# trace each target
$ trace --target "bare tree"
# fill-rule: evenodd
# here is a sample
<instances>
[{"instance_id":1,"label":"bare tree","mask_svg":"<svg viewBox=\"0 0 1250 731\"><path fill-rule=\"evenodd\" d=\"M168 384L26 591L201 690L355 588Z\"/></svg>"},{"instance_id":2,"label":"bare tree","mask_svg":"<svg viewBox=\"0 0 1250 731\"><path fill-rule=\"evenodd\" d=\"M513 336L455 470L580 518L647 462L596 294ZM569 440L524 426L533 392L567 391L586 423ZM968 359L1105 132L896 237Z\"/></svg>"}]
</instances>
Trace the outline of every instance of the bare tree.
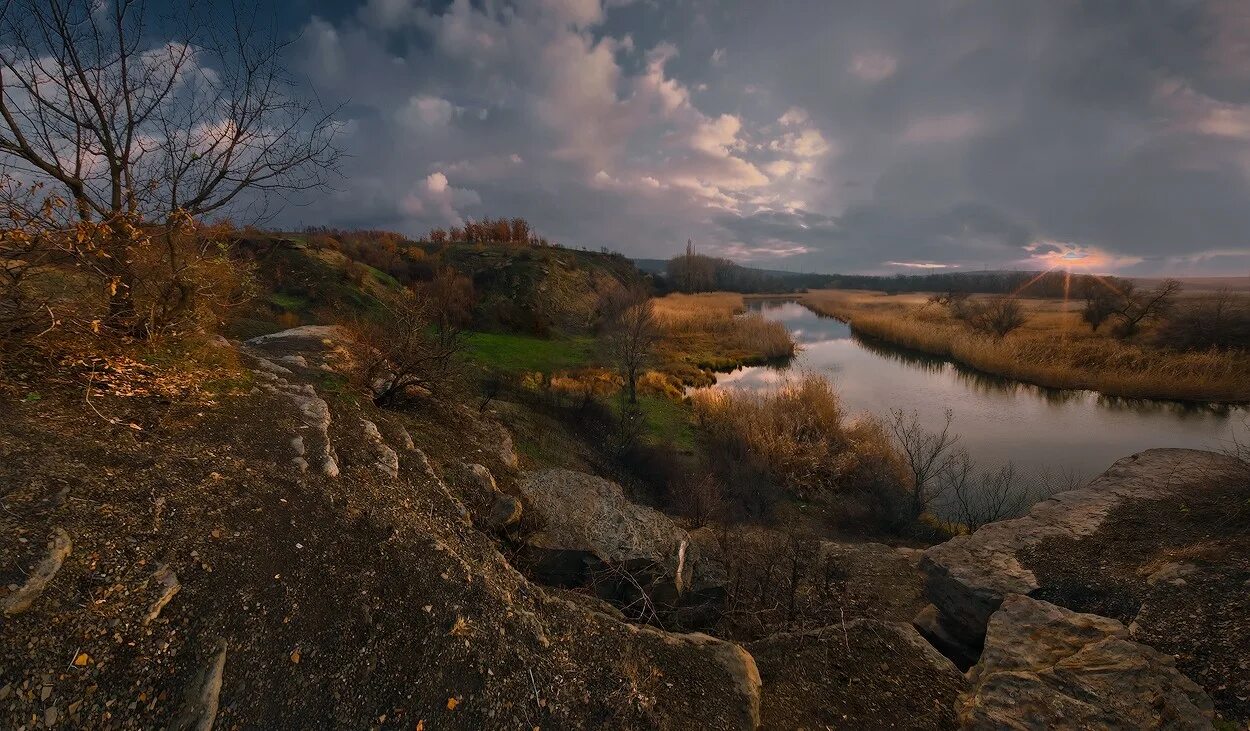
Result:
<instances>
[{"instance_id":1,"label":"bare tree","mask_svg":"<svg viewBox=\"0 0 1250 731\"><path fill-rule=\"evenodd\" d=\"M33 184L48 194L34 209L16 195L5 195L0 203L45 224L48 231L77 229L57 242L65 254L102 284L107 301L107 324L134 330L140 259L160 250L171 285L155 290L177 309L194 291L181 281L188 265L173 238L182 218L248 210L260 216L272 198L323 186L338 162L333 113L301 97L281 65L286 45L259 21L256 7L234 6L221 13L198 13L183 3L155 5L141 0L10 0L0 15L0 153L4 176L14 191ZM224 26L213 19L231 18Z\"/></svg>"},{"instance_id":2,"label":"bare tree","mask_svg":"<svg viewBox=\"0 0 1250 731\"><path fill-rule=\"evenodd\" d=\"M620 288L608 293L601 304L604 319L603 346L609 359L615 364L624 379L629 404L637 404L637 382L645 367L650 362L655 347L661 336L652 301L647 293L639 288Z\"/></svg>"},{"instance_id":3,"label":"bare tree","mask_svg":"<svg viewBox=\"0 0 1250 731\"><path fill-rule=\"evenodd\" d=\"M1117 309L1116 294L1108 285L1091 278L1087 280L1084 289L1084 306L1081 312L1081 319L1092 328L1090 329L1096 332L1102 324L1108 320Z\"/></svg>"},{"instance_id":4,"label":"bare tree","mask_svg":"<svg viewBox=\"0 0 1250 731\"><path fill-rule=\"evenodd\" d=\"M1144 323L1164 318L1170 313L1182 288L1180 281L1171 279L1165 280L1152 290L1141 292L1132 281L1119 279L1112 281L1096 279L1085 284L1085 305L1082 311L1082 319L1096 331L1105 321L1114 320L1113 334L1120 338L1126 338L1136 334Z\"/></svg>"},{"instance_id":5,"label":"bare tree","mask_svg":"<svg viewBox=\"0 0 1250 731\"><path fill-rule=\"evenodd\" d=\"M994 472L977 472L973 460L962 450L942 478L944 485L942 492L946 495L953 519L971 533L988 523L1017 515L1031 502L1031 494L1018 484L1014 465L1008 464Z\"/></svg>"},{"instance_id":6,"label":"bare tree","mask_svg":"<svg viewBox=\"0 0 1250 731\"><path fill-rule=\"evenodd\" d=\"M914 520L930 509L941 495L949 483L948 475L960 465L962 452L957 446L958 436L950 432L954 413L948 408L944 413L944 421L940 431L930 431L921 424L918 413L892 410L886 424L896 448L899 452L910 475L911 488L907 518Z\"/></svg>"}]
</instances>

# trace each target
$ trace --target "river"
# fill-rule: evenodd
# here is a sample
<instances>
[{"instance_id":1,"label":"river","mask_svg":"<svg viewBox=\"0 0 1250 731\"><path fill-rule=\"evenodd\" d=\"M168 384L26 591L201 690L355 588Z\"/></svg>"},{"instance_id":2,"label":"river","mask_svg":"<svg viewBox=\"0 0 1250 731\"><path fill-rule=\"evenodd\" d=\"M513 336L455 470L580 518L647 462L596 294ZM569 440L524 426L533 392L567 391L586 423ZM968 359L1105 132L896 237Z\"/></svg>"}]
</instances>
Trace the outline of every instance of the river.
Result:
<instances>
[{"instance_id":1,"label":"river","mask_svg":"<svg viewBox=\"0 0 1250 731\"><path fill-rule=\"evenodd\" d=\"M1250 410L1241 407L1106 397L1092 391L1047 389L976 372L942 359L859 338L840 320L821 316L795 302L780 300L749 300L749 308L788 326L802 350L786 367L748 367L718 376L715 388L773 389L795 373L810 371L830 377L849 412L887 416L891 409L915 410L928 429L941 428L946 408L954 413L952 432L959 434L959 442L981 467L995 467L1012 462L1021 476L1049 476L1053 484L1095 476L1121 457L1152 447L1186 447L1218 450L1230 447L1234 437L1244 442L1250 438Z\"/></svg>"}]
</instances>

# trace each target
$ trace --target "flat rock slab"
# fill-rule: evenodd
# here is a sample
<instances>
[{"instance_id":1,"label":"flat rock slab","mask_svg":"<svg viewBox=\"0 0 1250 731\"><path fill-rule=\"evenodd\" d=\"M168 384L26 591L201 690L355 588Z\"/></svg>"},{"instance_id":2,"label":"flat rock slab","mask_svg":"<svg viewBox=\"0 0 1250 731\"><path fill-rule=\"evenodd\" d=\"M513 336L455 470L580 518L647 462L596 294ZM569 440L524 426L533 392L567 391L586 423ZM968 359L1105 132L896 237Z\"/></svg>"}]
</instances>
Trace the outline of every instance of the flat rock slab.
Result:
<instances>
[{"instance_id":1,"label":"flat rock slab","mask_svg":"<svg viewBox=\"0 0 1250 731\"><path fill-rule=\"evenodd\" d=\"M1180 449L1154 449L1117 461L1109 470L1082 488L1061 493L1034 506L1025 517L988 524L971 535L959 536L925 551L920 563L928 599L936 608L943 633L976 651L983 639L990 618L1008 594L1029 594L1042 588L1043 583L1026 563L1029 553L1042 543L1075 542L1097 533L1111 512L1139 502L1146 502L1193 490L1245 467L1244 463L1217 453ZM1087 571L1096 572L1098 567L1084 567Z\"/></svg>"},{"instance_id":2,"label":"flat rock slab","mask_svg":"<svg viewBox=\"0 0 1250 731\"><path fill-rule=\"evenodd\" d=\"M957 708L961 729L985 729L1195 729L1210 728L1214 712L1212 701L1198 685L1178 672L1171 657L1130 639L1128 629L1120 622L1100 616L1073 612L1049 603L1014 594L1006 596L989 622L982 660L967 674L972 687L958 699Z\"/></svg>"},{"instance_id":3,"label":"flat rock slab","mask_svg":"<svg viewBox=\"0 0 1250 731\"><path fill-rule=\"evenodd\" d=\"M746 645L755 660L763 685L761 711L762 729L864 729L887 728L946 729L955 727L954 701L967 687L967 681L954 665L920 637L909 624L858 619L808 632L776 635Z\"/></svg>"}]
</instances>

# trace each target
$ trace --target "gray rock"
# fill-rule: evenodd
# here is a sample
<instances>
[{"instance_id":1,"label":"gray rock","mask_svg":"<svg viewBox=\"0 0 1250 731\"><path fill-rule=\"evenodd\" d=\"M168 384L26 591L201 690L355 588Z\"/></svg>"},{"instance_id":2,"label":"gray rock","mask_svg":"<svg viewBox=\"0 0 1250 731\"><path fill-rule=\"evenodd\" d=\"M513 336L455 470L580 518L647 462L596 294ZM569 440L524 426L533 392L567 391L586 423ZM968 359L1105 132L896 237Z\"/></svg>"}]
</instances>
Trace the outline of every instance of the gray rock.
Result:
<instances>
[{"instance_id":1,"label":"gray rock","mask_svg":"<svg viewBox=\"0 0 1250 731\"><path fill-rule=\"evenodd\" d=\"M1172 658L1131 640L1123 623L1096 615L1076 613L1048 603L1013 594L1005 597L989 622L982 659L969 673L971 688L959 698L956 707L962 729L1094 729L1098 728L1171 729L1211 728L1213 703L1200 687L1176 670Z\"/></svg>"},{"instance_id":2,"label":"gray rock","mask_svg":"<svg viewBox=\"0 0 1250 731\"><path fill-rule=\"evenodd\" d=\"M304 339L318 341L342 339L343 335L341 327L330 325L306 325L258 337L245 341L250 345L264 345L276 341Z\"/></svg>"},{"instance_id":3,"label":"gray rock","mask_svg":"<svg viewBox=\"0 0 1250 731\"><path fill-rule=\"evenodd\" d=\"M624 572L626 581L651 584L664 600L674 600L690 586L694 562L685 559L690 536L661 512L629 502L619 485L597 477L565 469L547 469L526 474L517 485L526 504L525 523L535 531L524 539L533 556L534 568L546 581L560 585L579 585L595 579L595 572L603 570Z\"/></svg>"},{"instance_id":4,"label":"gray rock","mask_svg":"<svg viewBox=\"0 0 1250 731\"><path fill-rule=\"evenodd\" d=\"M492 503L487 518L487 525L493 530L503 530L518 525L523 518L523 509L522 502L514 496L502 493L498 493Z\"/></svg>"}]
</instances>

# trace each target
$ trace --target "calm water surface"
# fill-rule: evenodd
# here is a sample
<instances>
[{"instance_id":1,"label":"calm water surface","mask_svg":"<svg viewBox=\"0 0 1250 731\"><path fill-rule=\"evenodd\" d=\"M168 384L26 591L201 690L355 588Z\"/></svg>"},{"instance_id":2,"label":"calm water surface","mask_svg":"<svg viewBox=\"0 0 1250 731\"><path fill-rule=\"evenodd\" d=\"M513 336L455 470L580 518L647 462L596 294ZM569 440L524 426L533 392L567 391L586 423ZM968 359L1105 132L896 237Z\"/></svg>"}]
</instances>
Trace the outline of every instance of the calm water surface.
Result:
<instances>
[{"instance_id":1,"label":"calm water surface","mask_svg":"<svg viewBox=\"0 0 1250 731\"><path fill-rule=\"evenodd\" d=\"M1229 446L1234 436L1244 441L1249 433L1250 410L1243 407L1186 405L1182 403L1111 398L1092 392L1047 389L977 373L937 358L860 339L842 321L817 315L795 302L765 300L749 302L750 308L787 325L803 349L786 368L750 367L719 376L715 388L772 389L801 371L817 372L831 378L849 411L887 415L891 409L915 410L929 428L940 428L947 408L954 412L953 430L978 464L989 467L1013 462L1023 475L1051 474L1056 481L1064 473L1086 478L1103 471L1117 459L1151 447L1186 447L1218 450Z\"/></svg>"}]
</instances>

